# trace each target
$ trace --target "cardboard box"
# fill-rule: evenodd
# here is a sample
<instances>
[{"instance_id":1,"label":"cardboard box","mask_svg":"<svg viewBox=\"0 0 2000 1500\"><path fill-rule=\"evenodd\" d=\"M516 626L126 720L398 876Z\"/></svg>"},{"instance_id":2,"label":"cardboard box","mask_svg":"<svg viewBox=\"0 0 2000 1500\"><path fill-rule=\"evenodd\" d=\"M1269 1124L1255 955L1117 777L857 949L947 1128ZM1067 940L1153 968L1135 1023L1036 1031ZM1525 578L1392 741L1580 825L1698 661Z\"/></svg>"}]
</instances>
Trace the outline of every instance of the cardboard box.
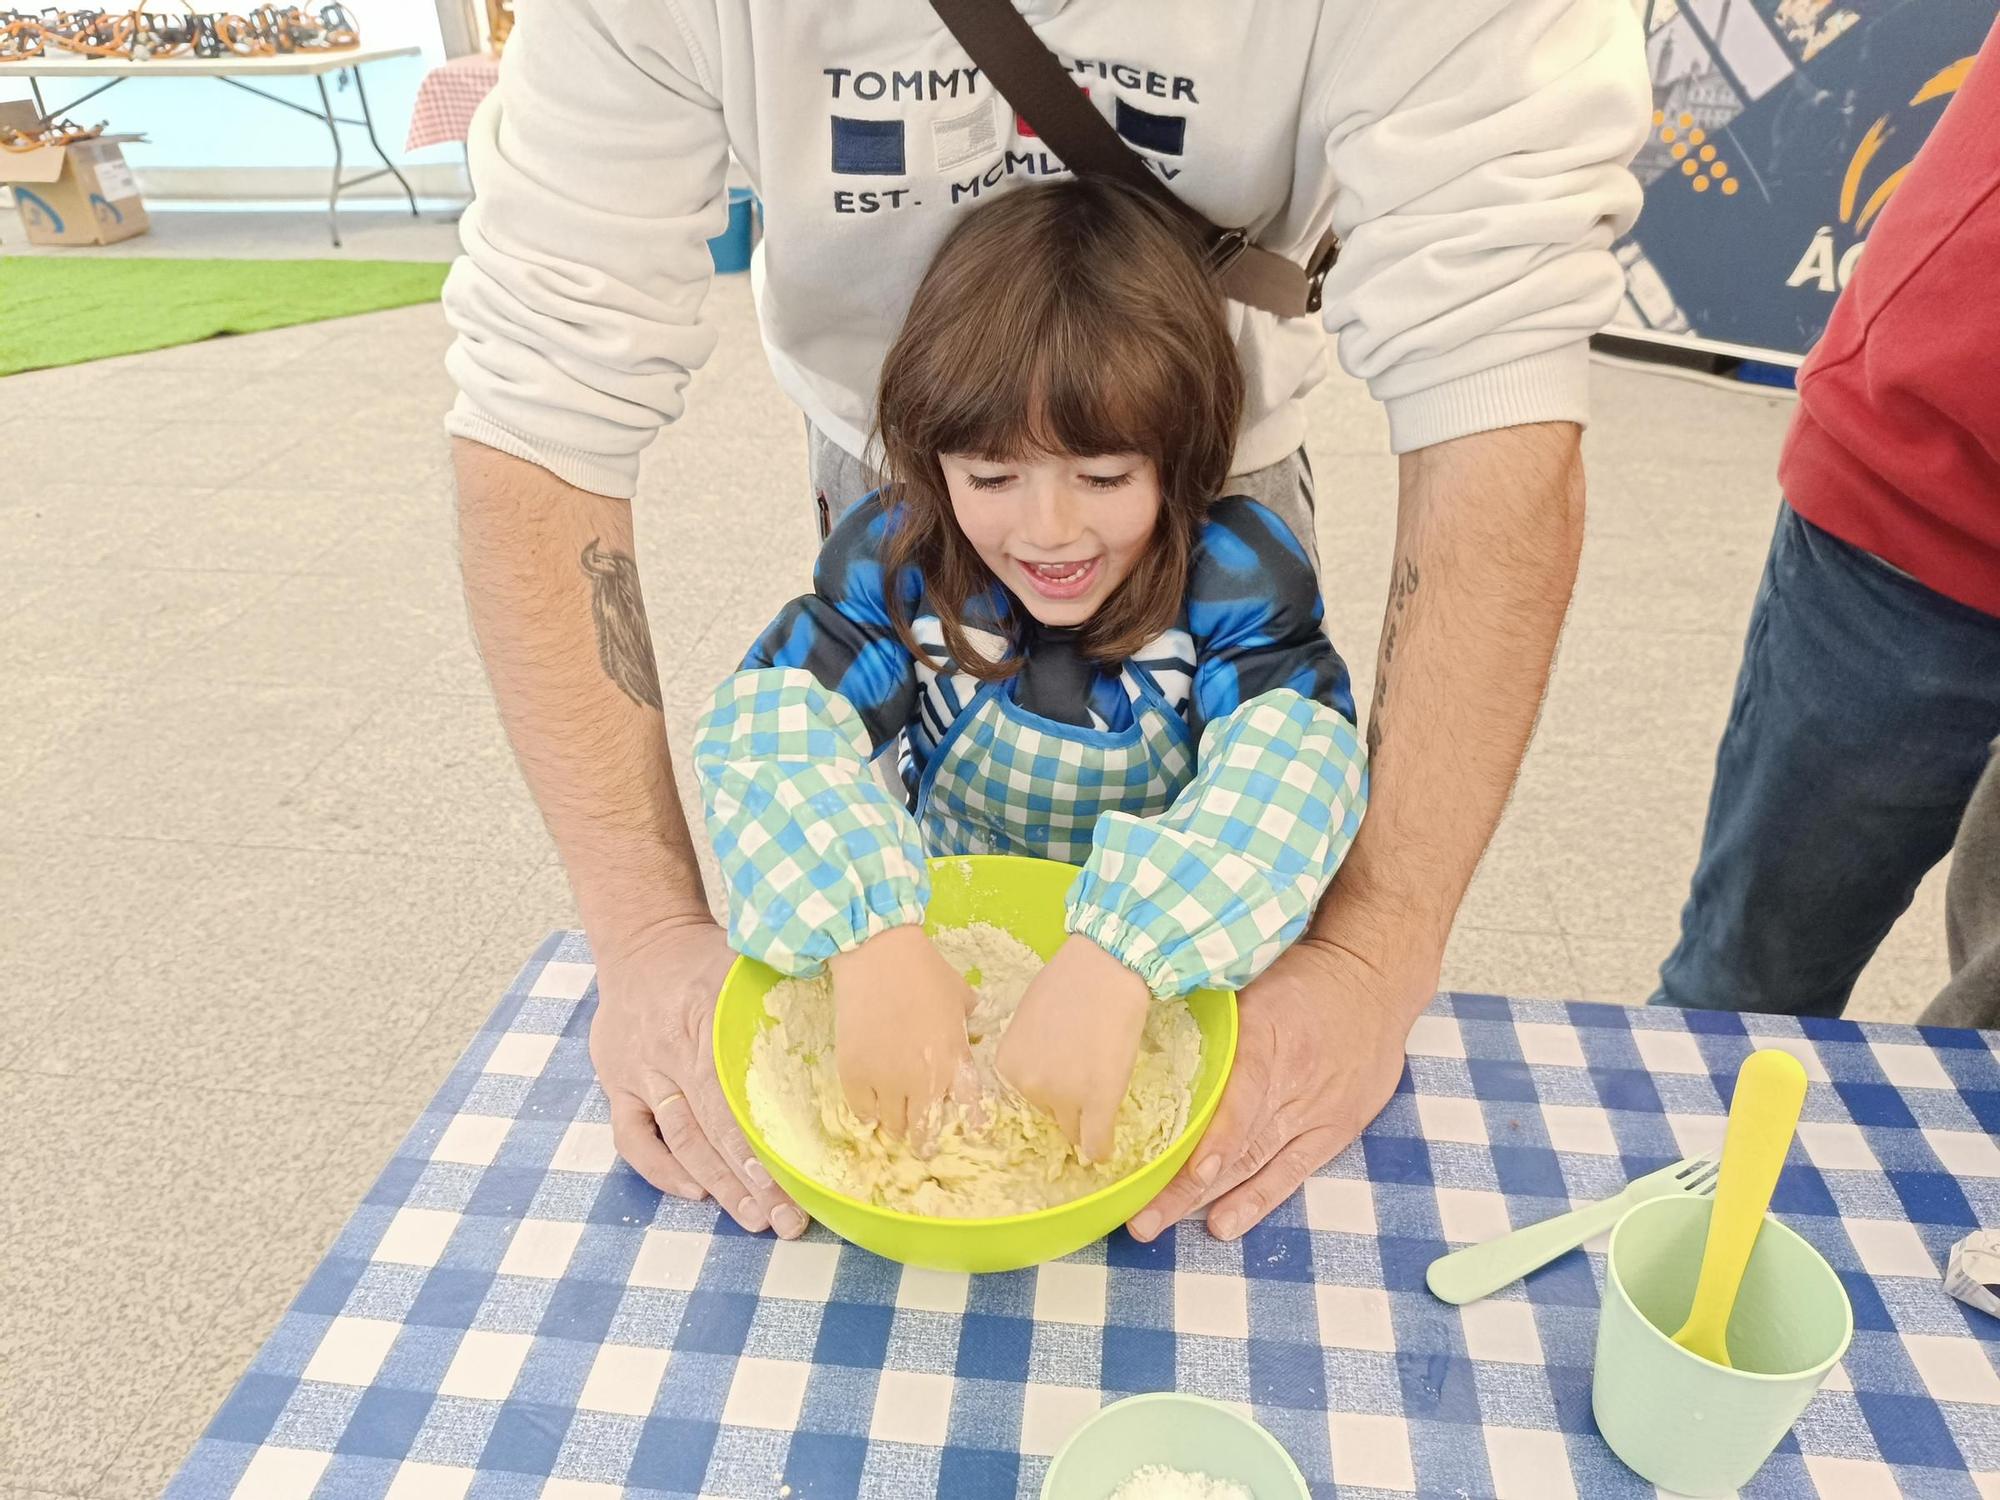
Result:
<instances>
[{"instance_id":1,"label":"cardboard box","mask_svg":"<svg viewBox=\"0 0 2000 1500\"><path fill-rule=\"evenodd\" d=\"M0 151L0 183L10 187L30 242L51 245L91 245L118 242L146 232L150 224L133 175L123 156L120 143L144 139L136 135L106 135L72 146L50 146L27 152ZM26 130L37 124L36 107L26 102L0 103L0 124Z\"/></svg>"}]
</instances>

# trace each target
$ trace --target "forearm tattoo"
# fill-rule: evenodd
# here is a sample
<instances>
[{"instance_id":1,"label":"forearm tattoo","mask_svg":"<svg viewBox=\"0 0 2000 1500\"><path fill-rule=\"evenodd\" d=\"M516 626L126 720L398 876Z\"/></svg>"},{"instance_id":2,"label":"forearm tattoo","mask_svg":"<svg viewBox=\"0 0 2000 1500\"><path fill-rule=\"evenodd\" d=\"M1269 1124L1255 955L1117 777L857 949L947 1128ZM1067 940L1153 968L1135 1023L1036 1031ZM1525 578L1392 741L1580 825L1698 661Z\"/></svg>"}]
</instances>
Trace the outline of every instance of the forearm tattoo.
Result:
<instances>
[{"instance_id":1,"label":"forearm tattoo","mask_svg":"<svg viewBox=\"0 0 2000 1500\"><path fill-rule=\"evenodd\" d=\"M596 538L581 551L580 563L591 585L592 609L601 664L607 676L634 702L660 712L663 707L655 656L642 600L635 561L631 555L602 547Z\"/></svg>"},{"instance_id":2,"label":"forearm tattoo","mask_svg":"<svg viewBox=\"0 0 2000 1500\"><path fill-rule=\"evenodd\" d=\"M1367 745L1371 763L1379 756L1385 736L1385 709L1391 667L1408 603L1419 587L1419 571L1414 561L1406 558L1395 568L1386 608L1384 630L1367 730Z\"/></svg>"}]
</instances>

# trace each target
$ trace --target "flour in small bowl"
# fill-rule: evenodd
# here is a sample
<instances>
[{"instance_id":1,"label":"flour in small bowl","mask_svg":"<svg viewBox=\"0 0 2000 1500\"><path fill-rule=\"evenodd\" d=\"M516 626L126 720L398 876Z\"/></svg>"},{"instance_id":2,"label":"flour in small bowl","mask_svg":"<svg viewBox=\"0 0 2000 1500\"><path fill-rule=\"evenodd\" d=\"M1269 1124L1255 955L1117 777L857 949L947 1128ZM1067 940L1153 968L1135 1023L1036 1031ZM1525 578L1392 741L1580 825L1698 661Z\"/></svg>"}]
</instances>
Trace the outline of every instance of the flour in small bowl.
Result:
<instances>
[{"instance_id":1,"label":"flour in small bowl","mask_svg":"<svg viewBox=\"0 0 2000 1500\"><path fill-rule=\"evenodd\" d=\"M1115 1490L1106 1500L1256 1500L1247 1488L1234 1482L1214 1479L1204 1474L1191 1473L1159 1466L1149 1466L1135 1472Z\"/></svg>"},{"instance_id":2,"label":"flour in small bowl","mask_svg":"<svg viewBox=\"0 0 2000 1500\"><path fill-rule=\"evenodd\" d=\"M941 955L971 983L979 1001L968 1023L984 1124L948 1102L933 1154L925 1158L860 1121L846 1105L835 1068L833 991L828 978L783 981L769 992L765 1006L774 1020L753 1043L746 1085L751 1116L773 1149L796 1169L824 1187L877 1206L941 1218L1001 1217L1056 1206L1100 1189L1134 1172L1166 1150L1186 1126L1202 1044L1199 1028L1183 1002L1155 1002L1149 1009L1131 1085L1117 1117L1111 1160L1085 1164L1051 1118L1001 1085L994 1067L1001 1036L1043 961L1029 947L998 927L976 924L932 935Z\"/></svg>"}]
</instances>

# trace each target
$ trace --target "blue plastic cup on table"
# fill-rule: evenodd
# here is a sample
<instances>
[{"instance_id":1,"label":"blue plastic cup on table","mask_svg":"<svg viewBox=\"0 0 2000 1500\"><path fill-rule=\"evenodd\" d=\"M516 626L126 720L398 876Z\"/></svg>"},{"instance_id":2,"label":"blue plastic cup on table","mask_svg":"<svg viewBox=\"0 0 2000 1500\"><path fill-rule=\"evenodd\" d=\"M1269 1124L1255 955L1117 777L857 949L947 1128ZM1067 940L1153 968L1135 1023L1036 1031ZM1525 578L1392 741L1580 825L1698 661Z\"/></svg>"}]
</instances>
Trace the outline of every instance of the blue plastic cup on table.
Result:
<instances>
[{"instance_id":1,"label":"blue plastic cup on table","mask_svg":"<svg viewBox=\"0 0 2000 1500\"><path fill-rule=\"evenodd\" d=\"M729 193L729 223L723 233L707 241L717 274L741 273L749 269L753 240L753 194L748 188L730 188Z\"/></svg>"}]
</instances>

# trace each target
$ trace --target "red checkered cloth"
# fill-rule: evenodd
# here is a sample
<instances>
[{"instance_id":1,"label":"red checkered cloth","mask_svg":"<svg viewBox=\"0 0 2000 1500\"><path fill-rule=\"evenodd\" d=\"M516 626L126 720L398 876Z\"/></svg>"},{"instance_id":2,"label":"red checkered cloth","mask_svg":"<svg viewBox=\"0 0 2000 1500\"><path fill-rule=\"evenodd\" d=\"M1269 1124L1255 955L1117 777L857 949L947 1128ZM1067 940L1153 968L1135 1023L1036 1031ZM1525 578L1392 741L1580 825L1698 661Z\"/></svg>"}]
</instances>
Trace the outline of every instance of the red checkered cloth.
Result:
<instances>
[{"instance_id":1,"label":"red checkered cloth","mask_svg":"<svg viewBox=\"0 0 2000 1500\"><path fill-rule=\"evenodd\" d=\"M466 140L475 108L498 83L500 60L484 53L456 58L431 71L423 80L416 99L405 149L410 152L439 143Z\"/></svg>"}]
</instances>

